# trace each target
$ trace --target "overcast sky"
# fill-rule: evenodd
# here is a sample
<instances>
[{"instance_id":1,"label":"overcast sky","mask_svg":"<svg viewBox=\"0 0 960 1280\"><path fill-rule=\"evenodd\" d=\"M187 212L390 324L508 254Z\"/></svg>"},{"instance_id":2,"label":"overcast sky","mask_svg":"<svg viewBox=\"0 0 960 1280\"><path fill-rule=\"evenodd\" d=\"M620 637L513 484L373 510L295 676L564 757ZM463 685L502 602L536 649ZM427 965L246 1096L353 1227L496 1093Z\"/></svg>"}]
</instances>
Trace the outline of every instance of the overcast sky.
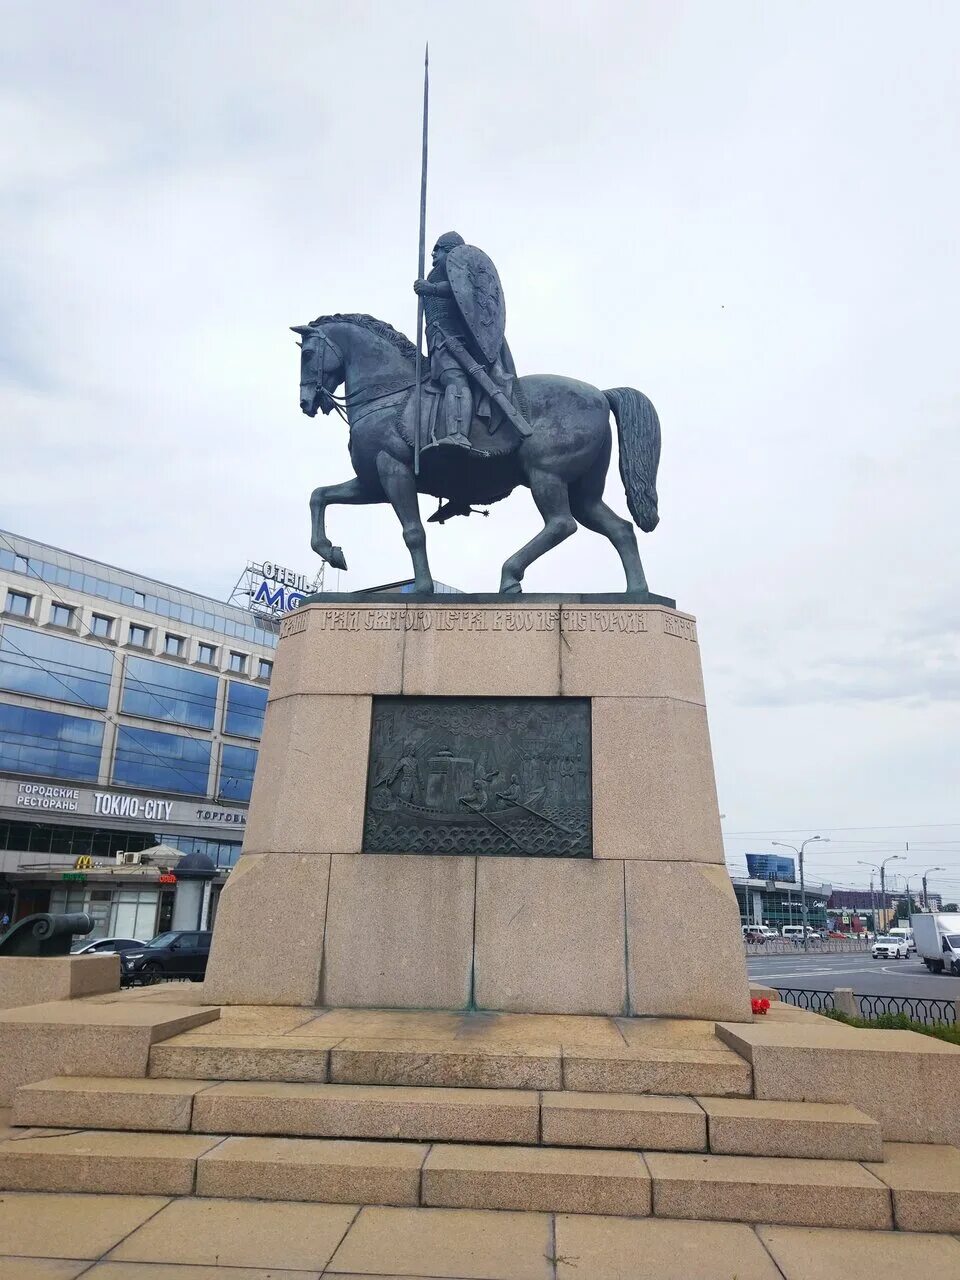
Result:
<instances>
[{"instance_id":1,"label":"overcast sky","mask_svg":"<svg viewBox=\"0 0 960 1280\"><path fill-rule=\"evenodd\" d=\"M287 326L336 310L364 310L414 331L422 49L430 36L432 103L428 240L453 227L493 256L505 285L509 338L520 372L560 372L605 387L631 384L649 394L662 417L661 526L640 543L650 585L698 617L728 857L819 832L834 840L810 860L810 875L845 883L909 840L909 868L947 864L946 897L960 898L960 578L958 333L960 193L960 10L955 3L820 2L426 2L0 0L0 522L4 527L225 599L249 557L313 571L307 502L311 488L352 475L339 419L306 419L298 410L298 352ZM429 529L434 575L467 590L496 590L501 562L540 525L524 489L490 514ZM409 576L409 560L392 510L334 508L327 526L350 563L343 590ZM619 590L623 579L613 548L583 530L527 573L528 590ZM606 496L626 511L615 464Z\"/></svg>"}]
</instances>

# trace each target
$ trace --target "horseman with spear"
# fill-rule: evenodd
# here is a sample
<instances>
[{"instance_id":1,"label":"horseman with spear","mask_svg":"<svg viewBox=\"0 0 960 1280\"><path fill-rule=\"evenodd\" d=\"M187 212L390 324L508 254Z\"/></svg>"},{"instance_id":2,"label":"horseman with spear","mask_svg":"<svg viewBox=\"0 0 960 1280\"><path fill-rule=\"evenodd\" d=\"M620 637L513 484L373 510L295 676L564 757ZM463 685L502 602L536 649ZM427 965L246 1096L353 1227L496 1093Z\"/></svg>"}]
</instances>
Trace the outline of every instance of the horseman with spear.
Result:
<instances>
[{"instance_id":1,"label":"horseman with spear","mask_svg":"<svg viewBox=\"0 0 960 1280\"><path fill-rule=\"evenodd\" d=\"M489 432L494 433L505 418L522 437L532 433L517 403L516 370L505 336L505 310L501 283L492 259L453 230L440 236L433 249L433 269L424 280L429 88L428 49L425 55L419 253L419 276L413 287L419 298L417 328L417 397L419 405L422 375L419 354L425 317L430 378L442 393L440 418L427 445L422 440L422 409L418 406L416 452L419 471L419 453L426 447L438 446L471 448L470 433L475 415L488 420Z\"/></svg>"},{"instance_id":2,"label":"horseman with spear","mask_svg":"<svg viewBox=\"0 0 960 1280\"><path fill-rule=\"evenodd\" d=\"M503 563L499 594L518 595L528 566L583 526L606 537L617 551L625 573L628 598L638 602L672 603L648 591L633 524L650 533L659 521L656 483L660 452L660 425L654 406L644 394L630 386L603 390L578 379L549 374L518 376L505 337L505 309L499 277L491 258L453 231L439 237L433 252L433 270L425 277L428 69L425 65L419 248L417 338L414 344L387 323L364 313L322 315L293 329L301 338L300 406L309 417L336 409L350 424L349 450L355 478L314 489L310 500L312 549L332 566L346 568L346 558L325 532L329 505L389 503L396 511L411 558L416 592L434 591L418 497L424 493L446 501L431 519L440 521L504 499L521 484L530 490L544 525ZM632 524L604 502L604 488L612 450L611 410L618 429L620 473ZM424 378L422 347L425 318L429 366Z\"/></svg>"}]
</instances>

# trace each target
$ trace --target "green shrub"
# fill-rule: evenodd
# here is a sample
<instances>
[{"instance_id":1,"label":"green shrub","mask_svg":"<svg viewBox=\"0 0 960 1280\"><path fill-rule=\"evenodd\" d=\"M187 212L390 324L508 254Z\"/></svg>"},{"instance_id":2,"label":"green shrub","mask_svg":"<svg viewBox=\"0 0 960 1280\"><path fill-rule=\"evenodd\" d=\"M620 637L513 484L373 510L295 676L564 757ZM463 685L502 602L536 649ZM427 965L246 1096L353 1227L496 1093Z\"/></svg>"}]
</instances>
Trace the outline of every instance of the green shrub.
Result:
<instances>
[{"instance_id":1,"label":"green shrub","mask_svg":"<svg viewBox=\"0 0 960 1280\"><path fill-rule=\"evenodd\" d=\"M907 1014L883 1014L871 1019L849 1016L837 1010L824 1011L824 1016L855 1027L869 1029L894 1029L911 1030L943 1040L949 1043L960 1045L960 1023L952 1024L942 1022L927 1024L911 1019Z\"/></svg>"}]
</instances>

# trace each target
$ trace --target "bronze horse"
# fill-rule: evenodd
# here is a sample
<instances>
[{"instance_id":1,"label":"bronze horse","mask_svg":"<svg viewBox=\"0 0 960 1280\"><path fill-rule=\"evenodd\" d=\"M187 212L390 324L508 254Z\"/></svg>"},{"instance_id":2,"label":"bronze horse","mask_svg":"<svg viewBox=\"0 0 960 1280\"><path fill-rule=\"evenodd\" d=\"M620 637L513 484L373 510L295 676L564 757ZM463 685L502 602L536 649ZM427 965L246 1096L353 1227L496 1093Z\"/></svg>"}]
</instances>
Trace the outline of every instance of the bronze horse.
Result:
<instances>
[{"instance_id":1,"label":"bronze horse","mask_svg":"<svg viewBox=\"0 0 960 1280\"><path fill-rule=\"evenodd\" d=\"M391 504L398 516L413 565L416 592L434 591L417 494L423 492L449 501L448 514L468 514L472 503L486 504L504 498L519 484L529 487L545 526L503 564L499 592L517 594L528 565L575 532L578 523L607 537L617 550L625 571L627 593L641 595L648 591L633 527L602 501L612 442L609 414L612 409L619 430L620 470L631 515L642 531L651 532L658 524L656 479L660 450L660 424L652 402L631 387L602 391L586 383L555 375L528 375L517 380L531 436L483 453L447 445L422 450L420 473L415 475L413 442L415 347L389 324L361 314L323 316L293 331L301 335L300 408L310 417L337 409L349 424L349 450L356 478L315 489L311 495L312 547L330 566L347 568L341 548L331 544L325 529L326 508L333 504Z\"/></svg>"}]
</instances>

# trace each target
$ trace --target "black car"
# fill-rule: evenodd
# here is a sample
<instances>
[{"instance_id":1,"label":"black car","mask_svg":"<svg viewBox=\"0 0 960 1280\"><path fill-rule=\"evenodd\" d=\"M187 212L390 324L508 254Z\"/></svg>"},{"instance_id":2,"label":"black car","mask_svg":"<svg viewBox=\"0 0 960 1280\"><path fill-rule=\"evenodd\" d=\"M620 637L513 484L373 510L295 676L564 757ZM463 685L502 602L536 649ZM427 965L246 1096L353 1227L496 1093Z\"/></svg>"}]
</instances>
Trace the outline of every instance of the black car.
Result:
<instances>
[{"instance_id":1,"label":"black car","mask_svg":"<svg viewBox=\"0 0 960 1280\"><path fill-rule=\"evenodd\" d=\"M158 935L141 949L125 952L121 955L122 975L125 982L153 983L164 978L188 978L194 981L202 981L208 960L212 935L212 931L170 931Z\"/></svg>"}]
</instances>

